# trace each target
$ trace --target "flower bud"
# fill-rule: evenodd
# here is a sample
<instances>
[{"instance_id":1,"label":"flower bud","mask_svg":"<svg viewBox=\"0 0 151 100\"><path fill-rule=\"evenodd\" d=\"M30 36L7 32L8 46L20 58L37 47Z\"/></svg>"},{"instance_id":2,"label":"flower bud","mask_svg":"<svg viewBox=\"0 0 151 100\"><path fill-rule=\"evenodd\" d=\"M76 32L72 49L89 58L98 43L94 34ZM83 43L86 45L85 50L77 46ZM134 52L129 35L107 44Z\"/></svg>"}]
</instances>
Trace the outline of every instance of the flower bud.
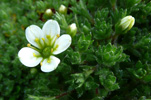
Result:
<instances>
[{"instance_id":1,"label":"flower bud","mask_svg":"<svg viewBox=\"0 0 151 100\"><path fill-rule=\"evenodd\" d=\"M75 23L73 23L68 27L67 32L67 34L71 35L71 37L74 37L75 36L77 32L77 28Z\"/></svg>"},{"instance_id":2,"label":"flower bud","mask_svg":"<svg viewBox=\"0 0 151 100\"><path fill-rule=\"evenodd\" d=\"M117 34L121 34L119 33L123 34L130 30L133 26L135 22L135 18L131 16L127 16L123 18L120 20L121 21L117 23L115 27L116 33Z\"/></svg>"},{"instance_id":3,"label":"flower bud","mask_svg":"<svg viewBox=\"0 0 151 100\"><path fill-rule=\"evenodd\" d=\"M50 16L54 15L53 14L52 10L50 9L46 9L45 14L45 15Z\"/></svg>"},{"instance_id":4,"label":"flower bud","mask_svg":"<svg viewBox=\"0 0 151 100\"><path fill-rule=\"evenodd\" d=\"M67 13L67 9L66 6L62 5L61 5L59 9L59 13L66 14Z\"/></svg>"},{"instance_id":5,"label":"flower bud","mask_svg":"<svg viewBox=\"0 0 151 100\"><path fill-rule=\"evenodd\" d=\"M90 31L90 29L85 25L83 25L83 30L85 33L89 33Z\"/></svg>"}]
</instances>

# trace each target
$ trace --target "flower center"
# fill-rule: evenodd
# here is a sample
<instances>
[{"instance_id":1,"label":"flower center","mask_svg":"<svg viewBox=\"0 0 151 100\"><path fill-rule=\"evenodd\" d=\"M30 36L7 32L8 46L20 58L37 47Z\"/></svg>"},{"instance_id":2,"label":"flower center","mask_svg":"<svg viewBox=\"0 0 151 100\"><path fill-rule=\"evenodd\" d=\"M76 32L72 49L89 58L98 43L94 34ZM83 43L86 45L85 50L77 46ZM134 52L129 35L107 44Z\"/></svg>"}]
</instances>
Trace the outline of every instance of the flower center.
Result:
<instances>
[{"instance_id":1,"label":"flower center","mask_svg":"<svg viewBox=\"0 0 151 100\"><path fill-rule=\"evenodd\" d=\"M49 56L52 54L53 50L54 49L50 47L46 47L42 50L41 55L45 58L51 57Z\"/></svg>"}]
</instances>

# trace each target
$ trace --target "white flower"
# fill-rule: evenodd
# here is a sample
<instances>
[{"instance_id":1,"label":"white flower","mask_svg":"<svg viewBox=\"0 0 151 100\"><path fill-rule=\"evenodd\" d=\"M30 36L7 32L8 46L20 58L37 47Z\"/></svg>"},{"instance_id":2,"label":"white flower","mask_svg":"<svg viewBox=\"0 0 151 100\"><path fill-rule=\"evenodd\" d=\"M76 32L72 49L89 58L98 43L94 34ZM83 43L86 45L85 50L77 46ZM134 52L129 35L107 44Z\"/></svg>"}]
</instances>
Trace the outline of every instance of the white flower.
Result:
<instances>
[{"instance_id":1,"label":"white flower","mask_svg":"<svg viewBox=\"0 0 151 100\"><path fill-rule=\"evenodd\" d=\"M25 47L20 50L18 54L19 60L20 58L21 63L28 67L34 67L38 65L40 62L41 66L41 70L44 72L50 72L56 69L59 63L60 63L60 59L54 56L55 55L56 55L63 52L64 51L71 45L71 39L70 35L66 34L60 36L60 27L57 21L53 20L48 20L44 25L42 29L41 29L37 26L36 25L32 25L26 28L25 32L26 36L27 39L30 44L28 44L28 47ZM29 45L32 44L33 46Z\"/></svg>"}]
</instances>

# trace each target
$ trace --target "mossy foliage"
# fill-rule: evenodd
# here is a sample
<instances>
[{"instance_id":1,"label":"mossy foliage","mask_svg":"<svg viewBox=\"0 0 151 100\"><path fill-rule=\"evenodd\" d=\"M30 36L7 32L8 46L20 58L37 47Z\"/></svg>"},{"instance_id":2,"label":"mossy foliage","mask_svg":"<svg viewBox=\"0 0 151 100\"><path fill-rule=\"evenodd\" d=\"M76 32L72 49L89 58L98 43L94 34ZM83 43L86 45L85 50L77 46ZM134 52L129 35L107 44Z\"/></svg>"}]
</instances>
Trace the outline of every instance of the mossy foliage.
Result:
<instances>
[{"instance_id":1,"label":"mossy foliage","mask_svg":"<svg viewBox=\"0 0 151 100\"><path fill-rule=\"evenodd\" d=\"M151 99L151 23L151 4L150 0L1 0L0 3L0 100L140 100ZM25 29L30 25L34 24L42 27L45 22L50 19L57 20L61 28L61 34L67 33L69 24L76 23L77 29L76 35L72 37L72 44L66 51L56 56L61 60L61 62L55 71L48 73L43 73L38 66L33 68L29 68L21 64L18 57L18 51L28 43L25 37ZM123 34L123 33L115 34L115 25L124 17L129 15L133 16L135 19L135 23L132 29ZM59 13L59 9L60 5L65 5L67 8L67 13ZM45 13L46 9L51 9L53 13L51 16Z\"/></svg>"}]
</instances>

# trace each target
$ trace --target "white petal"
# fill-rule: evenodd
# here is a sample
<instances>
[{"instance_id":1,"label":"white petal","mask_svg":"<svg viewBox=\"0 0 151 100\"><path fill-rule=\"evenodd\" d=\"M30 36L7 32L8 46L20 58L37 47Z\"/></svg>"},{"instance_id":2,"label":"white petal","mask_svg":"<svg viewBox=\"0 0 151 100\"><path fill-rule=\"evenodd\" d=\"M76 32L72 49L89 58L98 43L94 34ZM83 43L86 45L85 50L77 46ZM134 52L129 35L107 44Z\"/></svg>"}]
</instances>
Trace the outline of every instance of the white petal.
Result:
<instances>
[{"instance_id":1,"label":"white petal","mask_svg":"<svg viewBox=\"0 0 151 100\"><path fill-rule=\"evenodd\" d=\"M67 34L65 34L63 35L57 39L54 45L54 48L55 52L54 50L53 54L58 54L66 50L71 44L71 36ZM57 47L56 49L55 51L55 46L56 48L58 45L58 49Z\"/></svg>"},{"instance_id":2,"label":"white petal","mask_svg":"<svg viewBox=\"0 0 151 100\"><path fill-rule=\"evenodd\" d=\"M27 40L28 40L28 42L37 47L40 48L39 44L36 43L38 42L35 42L35 39L39 39L42 45L43 43L42 38L44 38L44 36L43 32L39 27L35 25L30 25L32 26L27 27L25 31Z\"/></svg>"},{"instance_id":3,"label":"white petal","mask_svg":"<svg viewBox=\"0 0 151 100\"><path fill-rule=\"evenodd\" d=\"M60 63L60 59L58 59L58 58L54 56L50 56L49 58L44 60L42 63L41 70L44 72L50 72L56 69L59 63Z\"/></svg>"},{"instance_id":4,"label":"white petal","mask_svg":"<svg viewBox=\"0 0 151 100\"><path fill-rule=\"evenodd\" d=\"M42 29L45 35L45 39L48 34L52 39L53 43L54 41L57 37L57 35L60 35L60 27L57 21L53 20L48 20L44 25Z\"/></svg>"},{"instance_id":5,"label":"white petal","mask_svg":"<svg viewBox=\"0 0 151 100\"><path fill-rule=\"evenodd\" d=\"M38 52L35 50L28 47L25 47L23 48L19 51L18 56L22 64L23 64L28 67L34 67L40 63L42 59L42 57L36 57L33 55L40 55L39 52Z\"/></svg>"}]
</instances>

